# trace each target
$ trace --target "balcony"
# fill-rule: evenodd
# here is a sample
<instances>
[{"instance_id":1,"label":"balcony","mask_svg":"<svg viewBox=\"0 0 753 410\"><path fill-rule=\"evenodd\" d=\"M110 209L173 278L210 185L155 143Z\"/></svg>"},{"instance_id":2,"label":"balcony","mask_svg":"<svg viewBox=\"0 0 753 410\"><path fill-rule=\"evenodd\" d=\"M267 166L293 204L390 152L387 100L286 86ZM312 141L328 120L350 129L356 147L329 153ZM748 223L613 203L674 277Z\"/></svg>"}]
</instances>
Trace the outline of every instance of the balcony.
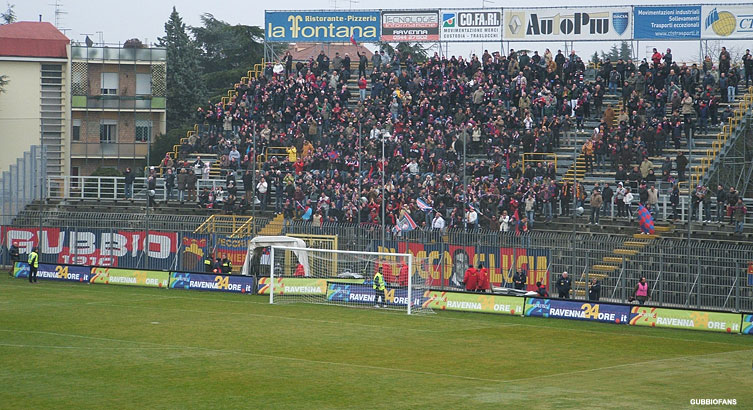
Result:
<instances>
[{"instance_id":1,"label":"balcony","mask_svg":"<svg viewBox=\"0 0 753 410\"><path fill-rule=\"evenodd\" d=\"M102 95L98 96L72 96L72 109L97 109L120 110L165 110L166 106L166 101L165 97L144 96L127 96Z\"/></svg>"},{"instance_id":2,"label":"balcony","mask_svg":"<svg viewBox=\"0 0 753 410\"><path fill-rule=\"evenodd\" d=\"M162 48L131 48L109 47L97 47L71 46L72 60L98 60L102 61L139 62L162 62L166 61L166 49Z\"/></svg>"},{"instance_id":3,"label":"balcony","mask_svg":"<svg viewBox=\"0 0 753 410\"><path fill-rule=\"evenodd\" d=\"M139 159L146 158L149 145L145 142L107 143L93 143L71 142L71 158L110 158L133 159Z\"/></svg>"}]
</instances>

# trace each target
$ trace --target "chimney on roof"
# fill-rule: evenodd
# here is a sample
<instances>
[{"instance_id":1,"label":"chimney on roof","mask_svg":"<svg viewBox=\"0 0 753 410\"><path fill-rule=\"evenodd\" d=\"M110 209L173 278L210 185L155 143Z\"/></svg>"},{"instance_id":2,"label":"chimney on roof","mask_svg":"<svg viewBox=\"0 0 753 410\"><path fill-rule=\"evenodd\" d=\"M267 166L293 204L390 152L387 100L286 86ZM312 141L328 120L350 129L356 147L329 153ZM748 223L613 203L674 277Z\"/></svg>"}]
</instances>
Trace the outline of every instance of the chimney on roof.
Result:
<instances>
[{"instance_id":1,"label":"chimney on roof","mask_svg":"<svg viewBox=\"0 0 753 410\"><path fill-rule=\"evenodd\" d=\"M42 22L42 14L39 14L39 22Z\"/></svg>"}]
</instances>

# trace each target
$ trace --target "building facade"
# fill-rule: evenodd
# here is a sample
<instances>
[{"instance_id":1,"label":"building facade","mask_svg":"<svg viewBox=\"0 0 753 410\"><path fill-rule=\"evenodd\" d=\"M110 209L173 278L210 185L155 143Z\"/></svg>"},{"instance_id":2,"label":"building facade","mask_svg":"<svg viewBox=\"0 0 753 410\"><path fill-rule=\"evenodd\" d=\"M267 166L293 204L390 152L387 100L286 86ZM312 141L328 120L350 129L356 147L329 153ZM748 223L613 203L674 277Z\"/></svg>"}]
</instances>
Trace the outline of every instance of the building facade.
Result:
<instances>
[{"instance_id":1,"label":"building facade","mask_svg":"<svg viewBox=\"0 0 753 410\"><path fill-rule=\"evenodd\" d=\"M89 175L99 168L114 168L122 170L127 167L133 168L145 165L150 143L158 133L166 133L166 49L155 48L91 47L74 45L71 49L71 98L70 159L71 175Z\"/></svg>"},{"instance_id":2,"label":"building facade","mask_svg":"<svg viewBox=\"0 0 753 410\"><path fill-rule=\"evenodd\" d=\"M8 82L0 96L0 141L2 145L0 152L0 171L5 172L29 151L32 146L43 146L46 155L47 175L60 176L69 174L70 74L70 40L51 24L44 22L20 22L0 26L0 74Z\"/></svg>"}]
</instances>

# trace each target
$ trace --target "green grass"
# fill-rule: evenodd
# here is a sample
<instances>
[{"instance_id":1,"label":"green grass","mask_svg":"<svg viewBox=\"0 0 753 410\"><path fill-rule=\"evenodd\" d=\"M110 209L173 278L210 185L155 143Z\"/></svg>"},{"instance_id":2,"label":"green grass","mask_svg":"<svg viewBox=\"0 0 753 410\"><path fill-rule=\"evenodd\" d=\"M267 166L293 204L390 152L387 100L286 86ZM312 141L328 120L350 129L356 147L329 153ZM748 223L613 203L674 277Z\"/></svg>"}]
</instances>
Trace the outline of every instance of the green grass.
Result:
<instances>
[{"instance_id":1,"label":"green grass","mask_svg":"<svg viewBox=\"0 0 753 410\"><path fill-rule=\"evenodd\" d=\"M0 282L0 408L360 408L687 408L692 398L736 398L740 408L753 408L753 338L745 336L634 327L572 321L447 312L410 316L395 312L307 304L267 305L268 298L241 295L48 282L33 285L3 276Z\"/></svg>"}]
</instances>

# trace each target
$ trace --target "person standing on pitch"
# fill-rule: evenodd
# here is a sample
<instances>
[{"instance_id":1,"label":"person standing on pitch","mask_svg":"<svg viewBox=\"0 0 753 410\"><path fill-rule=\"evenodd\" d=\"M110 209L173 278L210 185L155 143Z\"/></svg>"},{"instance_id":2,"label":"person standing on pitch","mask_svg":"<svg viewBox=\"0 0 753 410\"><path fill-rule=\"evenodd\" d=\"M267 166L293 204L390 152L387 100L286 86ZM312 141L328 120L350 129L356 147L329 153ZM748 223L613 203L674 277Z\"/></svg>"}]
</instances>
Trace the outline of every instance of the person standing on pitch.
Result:
<instances>
[{"instance_id":1,"label":"person standing on pitch","mask_svg":"<svg viewBox=\"0 0 753 410\"><path fill-rule=\"evenodd\" d=\"M373 278L373 288L375 292L375 307L386 307L385 287L385 283L384 278L382 272L382 267L380 266L375 274Z\"/></svg>"},{"instance_id":2,"label":"person standing on pitch","mask_svg":"<svg viewBox=\"0 0 753 410\"><path fill-rule=\"evenodd\" d=\"M561 276L557 281L556 285L558 292L558 297L564 299L570 299L571 280L568 276L568 272L564 271Z\"/></svg>"},{"instance_id":3,"label":"person standing on pitch","mask_svg":"<svg viewBox=\"0 0 753 410\"><path fill-rule=\"evenodd\" d=\"M37 283L38 258L39 260L38 252L38 248L33 246L32 252L28 255L29 273L29 282Z\"/></svg>"}]
</instances>

